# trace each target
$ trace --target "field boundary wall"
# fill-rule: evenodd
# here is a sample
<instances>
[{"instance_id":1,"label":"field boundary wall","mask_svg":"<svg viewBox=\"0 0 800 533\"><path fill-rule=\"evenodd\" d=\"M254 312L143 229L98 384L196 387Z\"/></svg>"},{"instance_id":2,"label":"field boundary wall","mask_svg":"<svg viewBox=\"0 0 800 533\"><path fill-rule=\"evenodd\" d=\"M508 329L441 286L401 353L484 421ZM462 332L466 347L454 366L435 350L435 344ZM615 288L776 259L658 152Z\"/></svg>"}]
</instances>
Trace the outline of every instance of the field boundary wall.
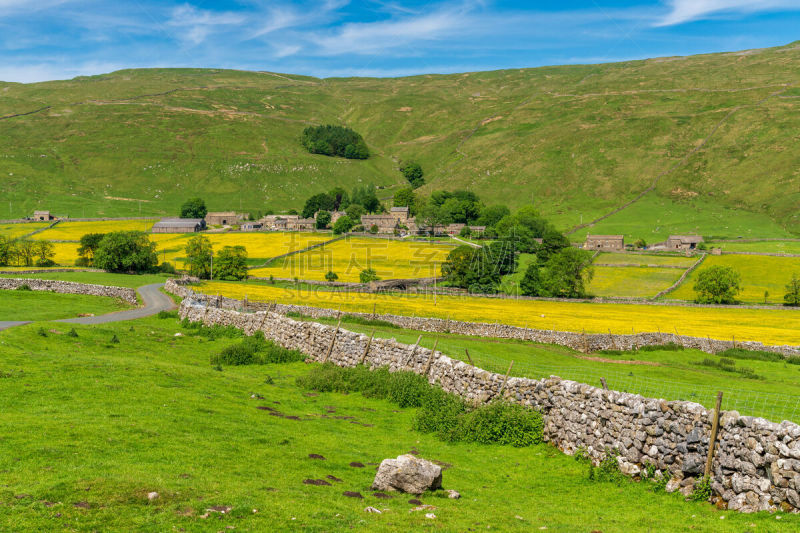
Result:
<instances>
[{"instance_id":1,"label":"field boundary wall","mask_svg":"<svg viewBox=\"0 0 800 533\"><path fill-rule=\"evenodd\" d=\"M13 290L17 289L21 286L26 285L33 291L47 291L65 294L76 294L100 296L118 298L130 304L134 305L138 305L137 295L134 289L129 288L72 282L68 281L27 278L0 278L0 289L5 290Z\"/></svg>"},{"instance_id":2,"label":"field boundary wall","mask_svg":"<svg viewBox=\"0 0 800 533\"><path fill-rule=\"evenodd\" d=\"M390 371L410 371L426 376L428 381L477 405L499 399L534 408L544 416L544 438L568 454L584 451L597 464L611 450L617 451L619 468L629 476L638 477L646 464L654 464L664 476L669 476L668 490L679 490L688 496L704 471L715 413L694 402L670 401L603 389L554 377L539 380L506 376L484 370L423 347L400 343L393 339L376 338L315 322L300 321L269 311L246 313L215 307L193 295L184 299L180 307L180 317L209 326L217 324L239 328L249 335L258 331L285 348L301 350L313 360L348 367L364 364L372 368L388 367ZM721 413L710 479L714 500L719 506L746 512L783 510L791 512L800 508L800 426L787 421L777 424L761 418L741 416L735 410Z\"/></svg>"}]
</instances>

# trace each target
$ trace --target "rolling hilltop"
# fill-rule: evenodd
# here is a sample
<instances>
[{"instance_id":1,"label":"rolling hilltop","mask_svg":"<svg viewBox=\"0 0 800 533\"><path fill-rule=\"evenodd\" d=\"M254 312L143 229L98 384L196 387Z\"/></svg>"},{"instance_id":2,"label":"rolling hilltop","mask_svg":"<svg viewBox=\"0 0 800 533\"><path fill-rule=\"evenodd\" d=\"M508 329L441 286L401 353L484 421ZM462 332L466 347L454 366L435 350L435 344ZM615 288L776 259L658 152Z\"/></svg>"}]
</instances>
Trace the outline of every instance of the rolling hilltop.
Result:
<instances>
[{"instance_id":1,"label":"rolling hilltop","mask_svg":"<svg viewBox=\"0 0 800 533\"><path fill-rule=\"evenodd\" d=\"M263 72L193 69L124 70L105 75L34 84L0 83L0 219L24 216L38 207L74 217L174 214L183 199L196 194L205 198L211 209L281 210L301 206L307 196L333 187L370 183L386 188L379 196L386 198L405 183L397 169L399 160L415 159L424 166L427 184L421 190L471 188L489 203L533 204L578 240L587 232L617 232L653 242L671 232L697 232L716 237L779 237L800 234L800 136L800 43L779 48L597 65L566 66L388 79L323 79ZM373 154L368 160L358 161L308 154L298 141L305 126L325 123L346 124L362 134ZM634 204L588 228L578 228L634 200Z\"/></svg>"}]
</instances>

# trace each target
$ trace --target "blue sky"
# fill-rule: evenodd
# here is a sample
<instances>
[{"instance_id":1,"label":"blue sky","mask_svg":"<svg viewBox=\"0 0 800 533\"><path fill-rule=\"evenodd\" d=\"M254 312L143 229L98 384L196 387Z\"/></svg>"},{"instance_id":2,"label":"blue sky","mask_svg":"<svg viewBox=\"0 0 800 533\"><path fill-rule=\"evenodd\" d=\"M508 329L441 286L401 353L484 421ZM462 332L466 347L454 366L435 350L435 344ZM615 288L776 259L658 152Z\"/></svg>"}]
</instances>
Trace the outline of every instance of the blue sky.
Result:
<instances>
[{"instance_id":1,"label":"blue sky","mask_svg":"<svg viewBox=\"0 0 800 533\"><path fill-rule=\"evenodd\" d=\"M272 71L320 76L395 76L425 73L446 73L561 64L607 62L661 56L682 55L782 45L800 39L800 0L565 0L550 2L495 0L361 0L229 0L225 1L109 0L0 0L0 80L25 82L61 79L138 67L206 67Z\"/></svg>"}]
</instances>

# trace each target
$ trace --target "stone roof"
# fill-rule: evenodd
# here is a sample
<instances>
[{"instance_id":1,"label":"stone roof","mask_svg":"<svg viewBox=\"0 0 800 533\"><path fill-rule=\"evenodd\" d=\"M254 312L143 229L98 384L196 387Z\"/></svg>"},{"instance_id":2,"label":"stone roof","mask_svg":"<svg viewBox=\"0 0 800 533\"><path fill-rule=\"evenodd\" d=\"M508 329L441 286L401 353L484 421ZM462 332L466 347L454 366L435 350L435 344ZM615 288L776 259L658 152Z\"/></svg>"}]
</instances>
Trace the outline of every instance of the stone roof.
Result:
<instances>
[{"instance_id":1,"label":"stone roof","mask_svg":"<svg viewBox=\"0 0 800 533\"><path fill-rule=\"evenodd\" d=\"M238 215L234 212L209 212L205 215L208 216L229 216L234 217Z\"/></svg>"},{"instance_id":2,"label":"stone roof","mask_svg":"<svg viewBox=\"0 0 800 533\"><path fill-rule=\"evenodd\" d=\"M587 240L594 239L616 240L620 240L624 239L624 235L593 235L587 234Z\"/></svg>"},{"instance_id":3,"label":"stone roof","mask_svg":"<svg viewBox=\"0 0 800 533\"><path fill-rule=\"evenodd\" d=\"M392 212L396 212L407 213L409 210L410 209L406 206L401 206L399 207L392 207L390 211Z\"/></svg>"},{"instance_id":4,"label":"stone roof","mask_svg":"<svg viewBox=\"0 0 800 533\"><path fill-rule=\"evenodd\" d=\"M202 226L203 219L194 219L172 218L164 218L153 225L153 228L191 228L193 229L198 226Z\"/></svg>"},{"instance_id":5,"label":"stone roof","mask_svg":"<svg viewBox=\"0 0 800 533\"><path fill-rule=\"evenodd\" d=\"M692 244L696 244L704 241L703 237L698 235L671 235L668 240L679 240L683 243Z\"/></svg>"}]
</instances>

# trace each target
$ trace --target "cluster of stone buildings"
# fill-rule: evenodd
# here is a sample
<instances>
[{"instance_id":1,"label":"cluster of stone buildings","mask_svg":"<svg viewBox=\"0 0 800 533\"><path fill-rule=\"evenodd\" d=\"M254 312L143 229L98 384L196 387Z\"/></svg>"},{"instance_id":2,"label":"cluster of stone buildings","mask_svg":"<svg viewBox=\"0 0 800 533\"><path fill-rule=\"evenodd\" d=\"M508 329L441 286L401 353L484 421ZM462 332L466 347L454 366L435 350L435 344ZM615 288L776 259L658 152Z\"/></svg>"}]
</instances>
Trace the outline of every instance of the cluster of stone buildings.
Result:
<instances>
[{"instance_id":1,"label":"cluster of stone buildings","mask_svg":"<svg viewBox=\"0 0 800 533\"><path fill-rule=\"evenodd\" d=\"M703 237L698 235L672 235L663 243L659 243L648 247L648 249L655 250L688 251L696 249L698 245L704 241ZM583 249L599 251L621 251L625 250L624 235L594 235L588 234Z\"/></svg>"}]
</instances>

